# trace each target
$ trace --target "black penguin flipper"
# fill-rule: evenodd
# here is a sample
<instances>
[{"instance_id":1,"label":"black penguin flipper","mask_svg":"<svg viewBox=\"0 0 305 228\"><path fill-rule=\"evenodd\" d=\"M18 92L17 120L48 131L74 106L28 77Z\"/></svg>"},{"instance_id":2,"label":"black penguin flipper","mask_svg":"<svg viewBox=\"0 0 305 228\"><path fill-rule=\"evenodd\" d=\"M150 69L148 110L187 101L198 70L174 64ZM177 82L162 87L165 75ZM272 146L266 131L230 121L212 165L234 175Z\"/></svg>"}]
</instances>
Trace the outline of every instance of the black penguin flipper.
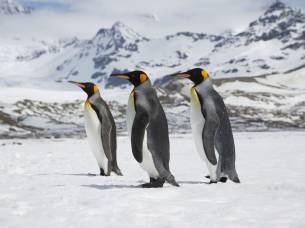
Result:
<instances>
[{"instance_id":1,"label":"black penguin flipper","mask_svg":"<svg viewBox=\"0 0 305 228\"><path fill-rule=\"evenodd\" d=\"M103 121L103 119L100 111L95 105L91 104L91 106L95 112L101 124L101 139L103 147L104 152L108 160L108 161L112 161L111 144L111 136L112 130L116 130L111 128L113 128L110 121ZM114 137L114 140L116 140L116 137Z\"/></svg>"},{"instance_id":2,"label":"black penguin flipper","mask_svg":"<svg viewBox=\"0 0 305 228\"><path fill-rule=\"evenodd\" d=\"M216 165L217 164L217 160L215 152L215 136L217 129L219 125L219 121L215 118L207 118L205 123L204 126L202 134L202 138L204 150L208 160L212 165Z\"/></svg>"},{"instance_id":3,"label":"black penguin flipper","mask_svg":"<svg viewBox=\"0 0 305 228\"><path fill-rule=\"evenodd\" d=\"M101 129L101 138L104 151L105 154L108 160L109 161L111 162L112 161L111 144L111 132L112 128L110 124L107 124L107 123L105 120L102 124Z\"/></svg>"},{"instance_id":4,"label":"black penguin flipper","mask_svg":"<svg viewBox=\"0 0 305 228\"><path fill-rule=\"evenodd\" d=\"M148 117L141 109L137 109L136 115L135 115L132 127L131 134L131 141L132 151L133 155L137 162L141 163L143 158L142 152L144 137L146 128L148 124Z\"/></svg>"}]
</instances>

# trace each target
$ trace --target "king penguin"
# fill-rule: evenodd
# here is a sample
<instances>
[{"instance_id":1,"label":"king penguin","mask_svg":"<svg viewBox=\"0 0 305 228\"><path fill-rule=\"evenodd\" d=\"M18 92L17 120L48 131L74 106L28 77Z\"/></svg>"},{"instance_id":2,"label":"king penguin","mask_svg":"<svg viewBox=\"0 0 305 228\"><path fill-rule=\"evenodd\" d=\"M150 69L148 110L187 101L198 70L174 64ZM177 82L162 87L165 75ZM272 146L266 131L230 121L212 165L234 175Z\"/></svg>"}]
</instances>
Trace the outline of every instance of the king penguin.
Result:
<instances>
[{"instance_id":1,"label":"king penguin","mask_svg":"<svg viewBox=\"0 0 305 228\"><path fill-rule=\"evenodd\" d=\"M231 127L226 107L222 98L213 87L212 80L204 69L196 68L186 72L175 74L173 75L182 78L188 78L195 84L191 89L190 97L191 103L191 124L193 136L197 150L201 158L206 162L210 175L205 177L210 178L210 183L226 182L227 178L236 183L240 183L240 181L235 168L235 146ZM217 155L215 152L216 149Z\"/></svg>"},{"instance_id":2,"label":"king penguin","mask_svg":"<svg viewBox=\"0 0 305 228\"><path fill-rule=\"evenodd\" d=\"M175 186L179 186L174 177L171 173L169 167L170 154L168 128L168 123L164 111L158 98L155 90L152 86L150 81L146 73L142 71L132 71L132 72L120 74L112 74L111 77L118 77L127 80L134 85L134 88L130 94L127 109L127 127L130 136L133 156L140 165L148 174L151 182L140 185L145 188L150 188L163 187L165 181Z\"/></svg>"},{"instance_id":3,"label":"king penguin","mask_svg":"<svg viewBox=\"0 0 305 228\"><path fill-rule=\"evenodd\" d=\"M116 126L112 115L108 106L105 101L101 98L100 93L98 88L95 84L88 82L83 83L79 82L69 81L69 82L74 84L81 88L88 95L87 99L85 103L85 124L86 132L91 149L97 161L100 171L100 176L110 176L111 171L121 176L122 174L117 164L116 151L117 147L116 134Z\"/></svg>"}]
</instances>

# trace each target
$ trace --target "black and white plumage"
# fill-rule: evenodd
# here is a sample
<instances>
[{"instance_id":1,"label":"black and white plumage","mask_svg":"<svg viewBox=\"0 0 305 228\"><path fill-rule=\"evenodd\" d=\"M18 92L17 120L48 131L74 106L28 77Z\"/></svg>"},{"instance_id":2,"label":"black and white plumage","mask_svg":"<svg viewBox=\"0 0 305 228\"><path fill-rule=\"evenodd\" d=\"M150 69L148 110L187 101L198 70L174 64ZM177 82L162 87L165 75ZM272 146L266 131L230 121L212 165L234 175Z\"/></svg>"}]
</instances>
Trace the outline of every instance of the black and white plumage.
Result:
<instances>
[{"instance_id":1,"label":"black and white plumage","mask_svg":"<svg viewBox=\"0 0 305 228\"><path fill-rule=\"evenodd\" d=\"M206 162L209 172L209 176L211 183L215 183L219 181L224 182L226 181L227 177L234 182L238 183L240 182L235 167L235 148L233 135L226 107L222 98L213 87L212 81L205 70L198 68L183 73L175 74L178 76L192 80L195 84L191 89L190 99L191 101L191 125L196 148L201 158Z\"/></svg>"},{"instance_id":2,"label":"black and white plumage","mask_svg":"<svg viewBox=\"0 0 305 228\"><path fill-rule=\"evenodd\" d=\"M100 93L96 85L91 83L87 83L71 82L77 85L83 89L88 95L88 97L85 103L85 108L84 112L85 116L85 124L86 132L91 149L97 161L98 165L100 169L100 175L105 176L109 176L112 171L119 175L123 175L118 167L117 162L116 152L117 148L116 133L116 128L114 120L109 108L105 101L101 98Z\"/></svg>"},{"instance_id":3,"label":"black and white plumage","mask_svg":"<svg viewBox=\"0 0 305 228\"><path fill-rule=\"evenodd\" d=\"M165 181L166 181L175 186L179 186L175 180L169 169L170 151L169 145L168 126L167 120L164 111L158 98L156 92L152 86L150 81L145 73L141 71L133 71L135 72L126 73L112 76L120 77L128 80L135 86L129 97L127 112L127 123L128 131L130 136L133 155L136 160L140 165L148 174L150 178L150 182L142 185L142 187L162 187Z\"/></svg>"}]
</instances>

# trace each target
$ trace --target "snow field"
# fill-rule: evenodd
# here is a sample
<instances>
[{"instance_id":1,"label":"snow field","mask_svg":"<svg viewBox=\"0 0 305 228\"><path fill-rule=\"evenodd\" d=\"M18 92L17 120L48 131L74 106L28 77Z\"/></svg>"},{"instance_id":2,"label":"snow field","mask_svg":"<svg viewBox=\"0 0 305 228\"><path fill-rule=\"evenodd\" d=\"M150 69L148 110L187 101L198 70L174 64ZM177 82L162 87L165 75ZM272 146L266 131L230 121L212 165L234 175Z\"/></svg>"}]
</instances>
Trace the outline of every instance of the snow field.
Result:
<instances>
[{"instance_id":1,"label":"snow field","mask_svg":"<svg viewBox=\"0 0 305 228\"><path fill-rule=\"evenodd\" d=\"M132 156L128 137L118 137L118 162L124 176L103 177L90 175L87 173L98 173L97 165L86 140L71 139L51 140L0 140L0 155L2 159L0 167L0 227L163 227L305 227L304 213L305 201L304 165L305 161L304 146L305 132L267 132L263 133L241 133L235 134L235 138L237 153L237 168L242 184L236 184L232 183L208 185L203 182L209 181L203 177L207 173L204 163L199 159L191 136L171 136L171 170L182 187L178 188L166 184L162 189L143 189L135 187L149 179Z\"/></svg>"}]
</instances>

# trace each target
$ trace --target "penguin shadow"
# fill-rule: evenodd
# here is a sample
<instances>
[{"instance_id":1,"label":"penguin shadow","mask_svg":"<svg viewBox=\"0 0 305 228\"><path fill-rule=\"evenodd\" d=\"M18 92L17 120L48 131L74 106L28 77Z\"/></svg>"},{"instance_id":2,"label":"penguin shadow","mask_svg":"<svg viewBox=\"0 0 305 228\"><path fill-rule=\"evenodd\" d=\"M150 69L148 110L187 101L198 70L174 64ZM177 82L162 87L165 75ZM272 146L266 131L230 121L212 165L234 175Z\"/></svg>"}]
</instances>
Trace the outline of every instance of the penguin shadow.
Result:
<instances>
[{"instance_id":1,"label":"penguin shadow","mask_svg":"<svg viewBox=\"0 0 305 228\"><path fill-rule=\"evenodd\" d=\"M52 175L67 176L77 176L92 177L96 177L101 175L90 173L40 173L38 174L34 174L37 176L47 176Z\"/></svg>"},{"instance_id":2,"label":"penguin shadow","mask_svg":"<svg viewBox=\"0 0 305 228\"><path fill-rule=\"evenodd\" d=\"M210 182L204 181L178 181L178 183L183 185L184 184L196 185L201 184L210 184Z\"/></svg>"},{"instance_id":3,"label":"penguin shadow","mask_svg":"<svg viewBox=\"0 0 305 228\"><path fill-rule=\"evenodd\" d=\"M215 184L220 183L224 184L226 182L218 182L202 181L178 181L178 183L184 185L184 184L186 185L190 184L191 185L198 185L202 184L211 185Z\"/></svg>"},{"instance_id":4,"label":"penguin shadow","mask_svg":"<svg viewBox=\"0 0 305 228\"><path fill-rule=\"evenodd\" d=\"M90 173L79 173L65 174L62 173L58 175L73 176L78 176L93 177L99 176L101 175Z\"/></svg>"},{"instance_id":5,"label":"penguin shadow","mask_svg":"<svg viewBox=\"0 0 305 228\"><path fill-rule=\"evenodd\" d=\"M93 184L89 185L80 185L83 187L94 188L100 190L116 189L133 188L140 188L140 186L132 185L125 184L127 185L120 184L116 184L100 185Z\"/></svg>"}]
</instances>

